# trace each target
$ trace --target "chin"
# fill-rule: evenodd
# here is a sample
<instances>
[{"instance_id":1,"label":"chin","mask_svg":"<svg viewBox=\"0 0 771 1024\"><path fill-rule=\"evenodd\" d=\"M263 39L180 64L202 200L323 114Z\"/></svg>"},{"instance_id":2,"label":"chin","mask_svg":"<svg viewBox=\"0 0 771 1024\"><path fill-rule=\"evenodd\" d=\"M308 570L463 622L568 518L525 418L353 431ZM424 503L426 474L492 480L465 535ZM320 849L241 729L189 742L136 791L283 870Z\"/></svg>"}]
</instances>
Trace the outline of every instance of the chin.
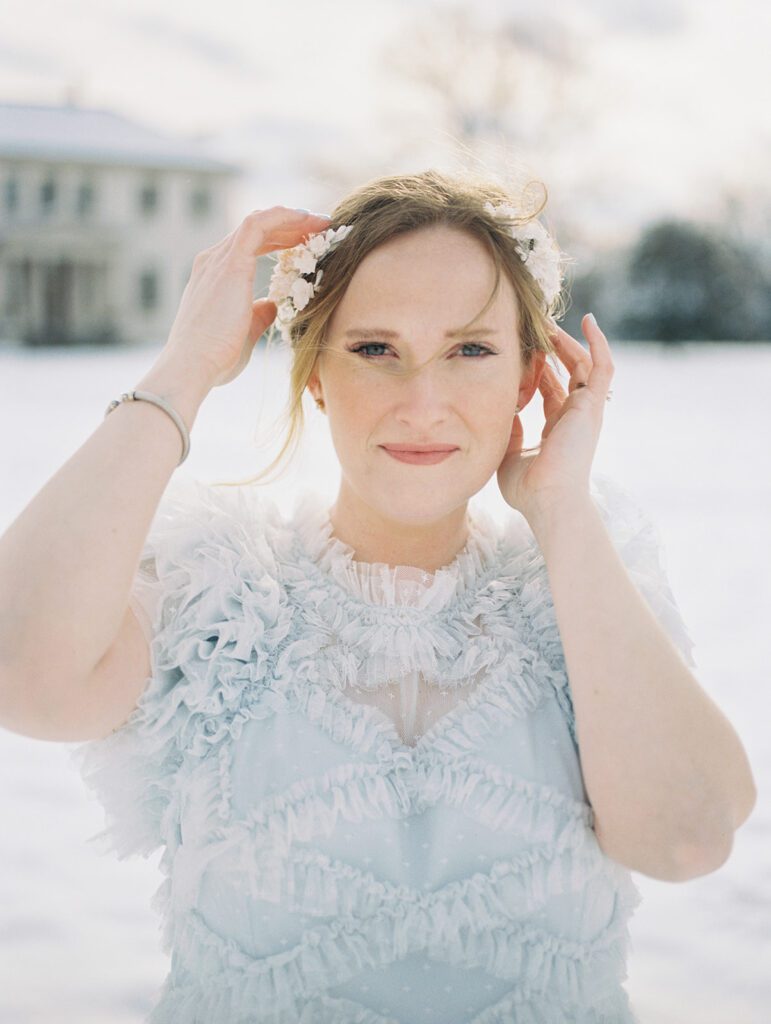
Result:
<instances>
[{"instance_id":1,"label":"chin","mask_svg":"<svg viewBox=\"0 0 771 1024\"><path fill-rule=\"evenodd\" d=\"M457 480L453 480L451 486L438 486L435 479L421 484L409 484L402 481L394 481L391 485L386 481L380 479L374 491L368 489L360 493L367 504L383 518L418 527L437 522L456 511L467 502L473 491L458 484Z\"/></svg>"}]
</instances>

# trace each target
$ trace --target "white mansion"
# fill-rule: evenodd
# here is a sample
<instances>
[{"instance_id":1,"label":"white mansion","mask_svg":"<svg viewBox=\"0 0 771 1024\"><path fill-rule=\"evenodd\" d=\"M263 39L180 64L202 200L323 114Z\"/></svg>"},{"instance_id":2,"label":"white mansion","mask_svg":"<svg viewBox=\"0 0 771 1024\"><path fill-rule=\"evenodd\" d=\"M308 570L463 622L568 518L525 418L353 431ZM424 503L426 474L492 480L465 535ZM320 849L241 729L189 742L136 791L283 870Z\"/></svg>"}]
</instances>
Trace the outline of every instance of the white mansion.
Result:
<instances>
[{"instance_id":1,"label":"white mansion","mask_svg":"<svg viewBox=\"0 0 771 1024\"><path fill-rule=\"evenodd\" d=\"M243 173L239 167L206 157L191 143L168 138L109 111L71 106L0 105L0 342L32 345L163 341L169 332L196 253L211 245L233 229L228 205L232 180Z\"/></svg>"}]
</instances>

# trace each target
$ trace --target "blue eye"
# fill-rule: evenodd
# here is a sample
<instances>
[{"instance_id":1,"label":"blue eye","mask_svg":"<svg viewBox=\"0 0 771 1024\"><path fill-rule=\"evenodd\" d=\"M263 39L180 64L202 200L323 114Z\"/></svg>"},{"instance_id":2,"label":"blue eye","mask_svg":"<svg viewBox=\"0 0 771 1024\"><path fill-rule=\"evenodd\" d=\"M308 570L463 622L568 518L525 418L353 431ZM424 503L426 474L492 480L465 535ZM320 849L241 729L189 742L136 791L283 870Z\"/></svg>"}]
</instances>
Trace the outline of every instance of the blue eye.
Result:
<instances>
[{"instance_id":1,"label":"blue eye","mask_svg":"<svg viewBox=\"0 0 771 1024\"><path fill-rule=\"evenodd\" d=\"M470 347L480 349L481 351L481 356L492 355L497 354L489 348L478 343L465 343L461 348L466 348Z\"/></svg>"},{"instance_id":2,"label":"blue eye","mask_svg":"<svg viewBox=\"0 0 771 1024\"><path fill-rule=\"evenodd\" d=\"M363 350L369 348L385 348L389 347L385 343L375 342L367 342L350 349L349 351L362 354L363 358L370 359L377 359L379 355L366 354ZM478 343L464 343L460 348L475 348L482 351L476 358L483 358L488 355L495 355L496 353L489 348Z\"/></svg>"},{"instance_id":3,"label":"blue eye","mask_svg":"<svg viewBox=\"0 0 771 1024\"><path fill-rule=\"evenodd\" d=\"M363 350L366 348L385 348L384 343L378 343L368 342L348 350L354 353L361 354L366 358L377 358L369 354L365 354Z\"/></svg>"}]
</instances>

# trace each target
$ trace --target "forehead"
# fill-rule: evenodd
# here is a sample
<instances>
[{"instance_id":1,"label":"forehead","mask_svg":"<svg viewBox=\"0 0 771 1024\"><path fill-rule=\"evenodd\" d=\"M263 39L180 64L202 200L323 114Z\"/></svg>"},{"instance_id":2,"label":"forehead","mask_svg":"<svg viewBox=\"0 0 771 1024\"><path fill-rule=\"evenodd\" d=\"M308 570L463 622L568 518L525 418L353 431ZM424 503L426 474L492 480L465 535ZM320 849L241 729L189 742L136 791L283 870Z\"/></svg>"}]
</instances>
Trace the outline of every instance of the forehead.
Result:
<instances>
[{"instance_id":1,"label":"forehead","mask_svg":"<svg viewBox=\"0 0 771 1024\"><path fill-rule=\"evenodd\" d=\"M444 226L431 226L397 236L373 250L359 264L333 317L335 327L346 327L355 320L357 326L365 326L371 317L381 324L383 317L396 318L403 317L413 323L415 316L424 315L453 328L464 324L478 314L487 301L495 283L495 265L483 242L466 232ZM484 319L509 321L516 312L516 296L509 278L501 272L499 290Z\"/></svg>"}]
</instances>

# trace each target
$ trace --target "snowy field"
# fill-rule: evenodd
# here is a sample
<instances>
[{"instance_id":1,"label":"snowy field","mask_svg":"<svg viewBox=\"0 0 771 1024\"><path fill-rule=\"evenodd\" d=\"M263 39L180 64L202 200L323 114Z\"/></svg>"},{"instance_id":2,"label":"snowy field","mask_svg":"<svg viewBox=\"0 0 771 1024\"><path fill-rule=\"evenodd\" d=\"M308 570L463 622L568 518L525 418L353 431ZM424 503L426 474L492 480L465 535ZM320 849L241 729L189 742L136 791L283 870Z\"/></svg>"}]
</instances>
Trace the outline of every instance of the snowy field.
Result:
<instances>
[{"instance_id":1,"label":"snowy field","mask_svg":"<svg viewBox=\"0 0 771 1024\"><path fill-rule=\"evenodd\" d=\"M771 716L769 612L771 608L771 480L768 445L771 434L771 345L687 345L673 349L611 343L616 364L613 400L607 407L594 470L612 475L636 497L661 527L670 581L694 642L699 681L736 727L749 755L759 790L758 806L736 837L732 858L718 872L687 883L665 883L634 873L644 899L631 922L632 944L626 988L643 1024L767 1024L771 1019L771 746L766 739ZM86 841L103 827L102 813L69 763L69 745L36 741L0 729L0 1024L135 1024L142 1021L169 967L159 948L159 923L148 903L161 881L157 856L120 862L94 853ZM0 532L100 424L108 401L135 385L155 358L156 349L113 352L96 349L57 352L0 349ZM255 445L285 398L286 355L260 351L238 380L209 394L192 431L192 451L182 471L207 481L243 478L263 466L278 448L260 454ZM290 474L272 486L277 500L289 502L298 485L314 484L334 498L339 474L325 419L306 396L307 440ZM537 443L543 418L537 393L524 415L526 444ZM497 515L507 511L493 479L475 499Z\"/></svg>"}]
</instances>

